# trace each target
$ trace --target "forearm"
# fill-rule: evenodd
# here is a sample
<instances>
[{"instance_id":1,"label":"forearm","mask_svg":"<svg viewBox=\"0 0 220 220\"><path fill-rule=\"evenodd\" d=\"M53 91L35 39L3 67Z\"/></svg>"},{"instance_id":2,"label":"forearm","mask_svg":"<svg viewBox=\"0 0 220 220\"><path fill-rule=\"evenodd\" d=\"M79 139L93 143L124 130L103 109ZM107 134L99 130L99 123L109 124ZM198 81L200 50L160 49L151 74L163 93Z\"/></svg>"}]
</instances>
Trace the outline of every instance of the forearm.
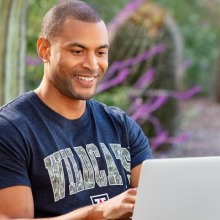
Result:
<instances>
[{"instance_id":1,"label":"forearm","mask_svg":"<svg viewBox=\"0 0 220 220\"><path fill-rule=\"evenodd\" d=\"M120 194L109 200L99 204L87 206L73 211L67 214L62 215L60 216L49 218L39 218L35 220L39 220L71 220L94 220L115 219L126 219L132 216L133 211L136 198L137 188L132 188L134 189L129 189L121 194ZM30 220L33 218L19 218L19 220ZM18 220L18 218L5 218L4 220L14 219Z\"/></svg>"},{"instance_id":2,"label":"forearm","mask_svg":"<svg viewBox=\"0 0 220 220\"><path fill-rule=\"evenodd\" d=\"M100 220L105 219L103 216L103 212L99 205L90 205L92 206L87 206L76 210L71 212L70 213L55 217L47 218L38 218L34 220ZM22 218L16 219L16 218L12 220L32 220L32 218ZM11 218L9 218L1 216L1 219L4 220L11 220Z\"/></svg>"},{"instance_id":3,"label":"forearm","mask_svg":"<svg viewBox=\"0 0 220 220\"><path fill-rule=\"evenodd\" d=\"M64 215L53 218L46 219L49 220L100 220L104 219L103 214L103 212L99 206L100 205L90 205L92 206L87 206L76 210Z\"/></svg>"},{"instance_id":4,"label":"forearm","mask_svg":"<svg viewBox=\"0 0 220 220\"><path fill-rule=\"evenodd\" d=\"M136 198L137 189L129 189L123 193L105 202L94 205L84 207L74 211L65 215L49 219L47 220L94 220L115 219L126 219L128 218L132 215Z\"/></svg>"}]
</instances>

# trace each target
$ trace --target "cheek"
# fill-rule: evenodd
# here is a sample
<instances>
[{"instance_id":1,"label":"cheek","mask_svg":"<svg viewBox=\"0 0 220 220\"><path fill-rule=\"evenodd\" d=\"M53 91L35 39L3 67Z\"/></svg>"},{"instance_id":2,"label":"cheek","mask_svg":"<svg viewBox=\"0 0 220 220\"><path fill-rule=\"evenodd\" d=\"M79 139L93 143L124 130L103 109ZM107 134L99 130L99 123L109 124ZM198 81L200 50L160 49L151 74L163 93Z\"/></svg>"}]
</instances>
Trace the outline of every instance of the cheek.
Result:
<instances>
[{"instance_id":1,"label":"cheek","mask_svg":"<svg viewBox=\"0 0 220 220\"><path fill-rule=\"evenodd\" d=\"M51 61L52 65L56 65L58 67L56 68L63 69L68 69L71 65L72 62L73 64L73 59L70 58L72 58L69 54L62 50L63 49L59 47L55 47L55 49L54 47L52 51L51 49Z\"/></svg>"},{"instance_id":2,"label":"cheek","mask_svg":"<svg viewBox=\"0 0 220 220\"><path fill-rule=\"evenodd\" d=\"M108 62L109 61L105 60L101 62L100 66L103 71L103 75L105 73L108 67Z\"/></svg>"},{"instance_id":3,"label":"cheek","mask_svg":"<svg viewBox=\"0 0 220 220\"><path fill-rule=\"evenodd\" d=\"M69 69L73 68L81 64L82 62L82 57L73 57L72 54L66 53L67 54L63 54L61 58L60 56L60 63L61 65L67 67L65 68Z\"/></svg>"},{"instance_id":4,"label":"cheek","mask_svg":"<svg viewBox=\"0 0 220 220\"><path fill-rule=\"evenodd\" d=\"M74 65L74 61L71 59L67 57L63 58L65 57L63 57L58 60L56 60L56 61L55 65L56 64L58 69L62 72L67 72L72 69Z\"/></svg>"}]
</instances>

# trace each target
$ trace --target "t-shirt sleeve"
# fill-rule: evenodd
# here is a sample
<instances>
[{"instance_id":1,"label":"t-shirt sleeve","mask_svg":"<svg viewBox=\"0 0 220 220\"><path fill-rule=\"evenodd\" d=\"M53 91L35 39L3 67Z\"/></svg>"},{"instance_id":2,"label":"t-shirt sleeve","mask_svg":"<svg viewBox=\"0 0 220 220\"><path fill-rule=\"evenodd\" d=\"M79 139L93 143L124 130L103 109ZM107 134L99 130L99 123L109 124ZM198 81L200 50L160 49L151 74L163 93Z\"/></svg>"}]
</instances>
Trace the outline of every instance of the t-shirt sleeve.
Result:
<instances>
[{"instance_id":1,"label":"t-shirt sleeve","mask_svg":"<svg viewBox=\"0 0 220 220\"><path fill-rule=\"evenodd\" d=\"M140 126L128 116L126 116L126 120L128 131L128 136L130 145L131 161L131 169L140 164L145 160L147 159L151 159L153 158L152 151L150 147L148 139L144 133L143 132Z\"/></svg>"},{"instance_id":2,"label":"t-shirt sleeve","mask_svg":"<svg viewBox=\"0 0 220 220\"><path fill-rule=\"evenodd\" d=\"M26 146L25 140L20 134L18 129L13 126L8 120L3 118L0 115L0 188L3 188L11 186L22 185L30 186L30 182L28 176L28 152Z\"/></svg>"}]
</instances>

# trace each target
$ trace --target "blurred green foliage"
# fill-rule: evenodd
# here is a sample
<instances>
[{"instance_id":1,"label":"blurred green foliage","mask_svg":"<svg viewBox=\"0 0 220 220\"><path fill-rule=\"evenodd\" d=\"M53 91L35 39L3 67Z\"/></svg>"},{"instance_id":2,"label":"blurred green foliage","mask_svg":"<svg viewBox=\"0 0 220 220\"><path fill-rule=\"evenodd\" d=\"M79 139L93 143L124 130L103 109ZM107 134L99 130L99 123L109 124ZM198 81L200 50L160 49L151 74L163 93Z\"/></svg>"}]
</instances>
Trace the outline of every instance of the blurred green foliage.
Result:
<instances>
[{"instance_id":1,"label":"blurred green foliage","mask_svg":"<svg viewBox=\"0 0 220 220\"><path fill-rule=\"evenodd\" d=\"M97 94L95 95L95 99L99 100L99 101L104 103L109 106L115 106L119 107L124 110L128 109L130 104L129 94L130 90L130 86L122 85L120 86L114 87L111 89L102 93Z\"/></svg>"},{"instance_id":2,"label":"blurred green foliage","mask_svg":"<svg viewBox=\"0 0 220 220\"><path fill-rule=\"evenodd\" d=\"M51 7L58 1L56 0L29 0L29 7L27 19L27 55L33 58L33 59L37 59L38 57L36 47L36 43L38 38L40 34L42 20L45 14L48 10ZM41 80L43 73L43 66L42 64L37 66L27 65L26 83L26 91L31 90L36 88L39 84Z\"/></svg>"},{"instance_id":3,"label":"blurred green foliage","mask_svg":"<svg viewBox=\"0 0 220 220\"><path fill-rule=\"evenodd\" d=\"M129 1L130 0L85 0L85 2L86 2L91 5L91 6L97 10L102 17L106 23L110 22L118 13Z\"/></svg>"},{"instance_id":4,"label":"blurred green foliage","mask_svg":"<svg viewBox=\"0 0 220 220\"><path fill-rule=\"evenodd\" d=\"M184 58L190 61L191 64L187 70L185 74L185 84L188 89L194 85L200 85L202 89L203 95L209 95L212 89L212 78L217 54L219 50L219 46L220 26L218 21L219 19L220 2L213 0L152 0L156 3L169 12L176 21L179 27L183 37L184 41Z\"/></svg>"}]
</instances>

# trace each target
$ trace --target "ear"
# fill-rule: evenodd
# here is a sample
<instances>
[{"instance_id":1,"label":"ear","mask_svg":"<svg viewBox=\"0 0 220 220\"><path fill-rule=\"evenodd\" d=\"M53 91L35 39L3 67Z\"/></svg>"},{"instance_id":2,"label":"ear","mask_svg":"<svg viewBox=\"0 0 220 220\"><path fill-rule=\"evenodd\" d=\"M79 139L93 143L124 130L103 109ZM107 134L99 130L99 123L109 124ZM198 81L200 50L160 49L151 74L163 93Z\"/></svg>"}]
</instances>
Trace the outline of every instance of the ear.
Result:
<instances>
[{"instance_id":1,"label":"ear","mask_svg":"<svg viewBox=\"0 0 220 220\"><path fill-rule=\"evenodd\" d=\"M37 42L37 49L39 57L41 57L41 58L45 64L46 63L49 62L50 52L50 45L49 41L44 38L40 37L39 38Z\"/></svg>"}]
</instances>

